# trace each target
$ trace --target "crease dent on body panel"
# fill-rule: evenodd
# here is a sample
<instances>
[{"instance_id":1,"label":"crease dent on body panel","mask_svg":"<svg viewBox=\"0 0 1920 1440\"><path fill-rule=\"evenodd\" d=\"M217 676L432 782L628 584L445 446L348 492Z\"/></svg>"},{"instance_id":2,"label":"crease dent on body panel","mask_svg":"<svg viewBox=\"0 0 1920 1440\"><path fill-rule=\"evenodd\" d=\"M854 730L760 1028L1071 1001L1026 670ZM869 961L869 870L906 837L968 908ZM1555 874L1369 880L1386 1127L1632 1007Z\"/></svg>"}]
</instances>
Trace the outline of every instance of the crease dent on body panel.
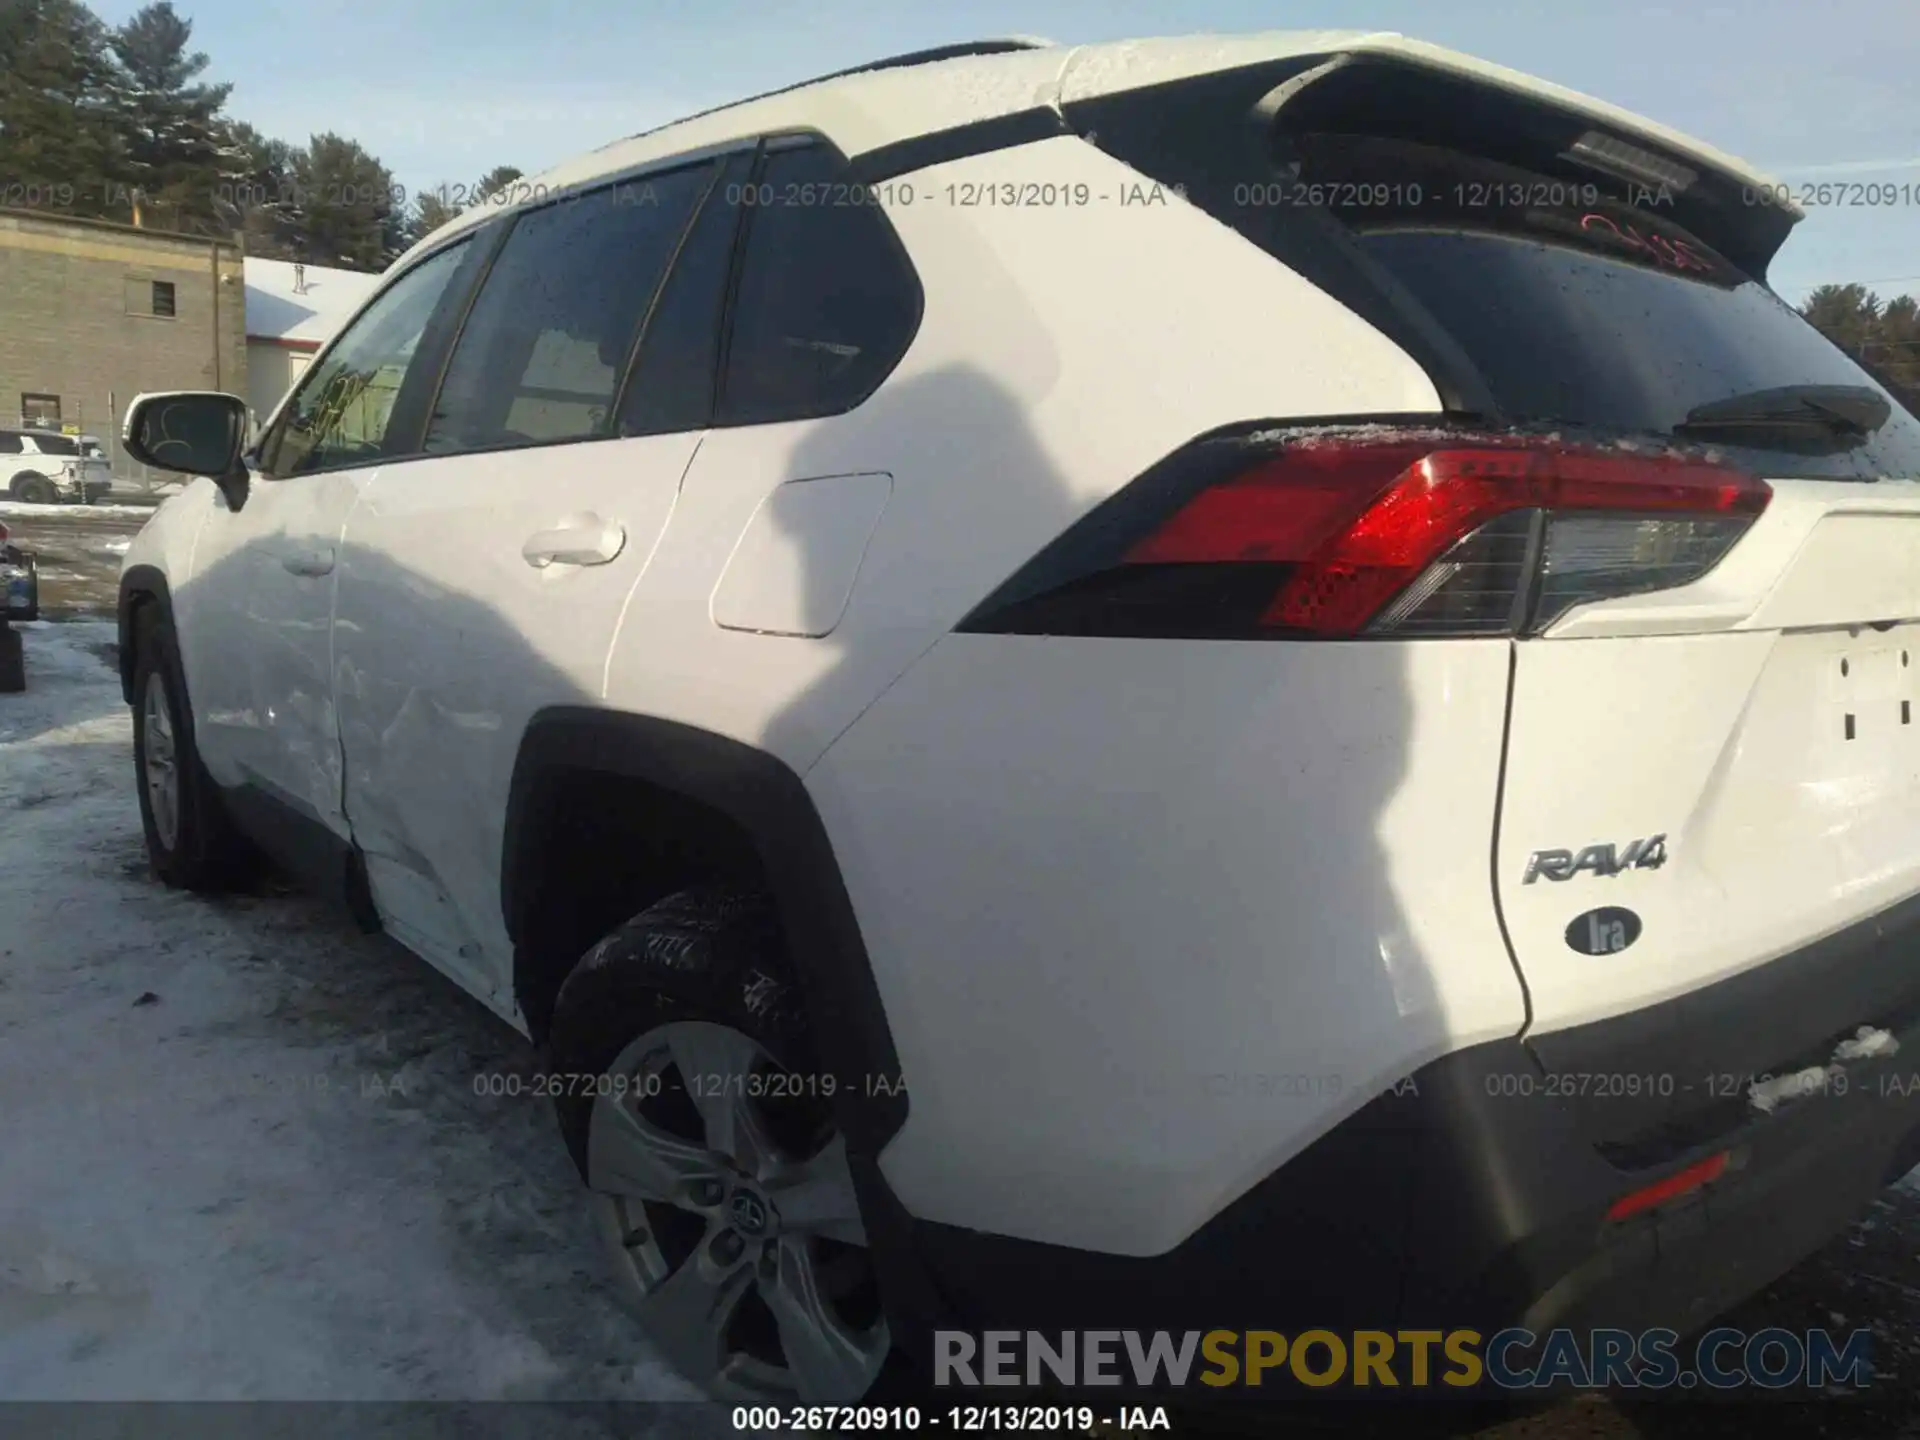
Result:
<instances>
[{"instance_id":1,"label":"crease dent on body panel","mask_svg":"<svg viewBox=\"0 0 1920 1440\"><path fill-rule=\"evenodd\" d=\"M896 673L834 731L818 748L813 758L797 771L803 781L815 769L838 742L855 725L938 645L952 634L951 629L939 631L918 651L900 665Z\"/></svg>"},{"instance_id":2,"label":"crease dent on body panel","mask_svg":"<svg viewBox=\"0 0 1920 1440\"><path fill-rule=\"evenodd\" d=\"M185 572L179 583L179 588L183 589L192 582L197 564L197 551L199 542L211 513L211 506L201 507L186 546L186 561Z\"/></svg>"},{"instance_id":3,"label":"crease dent on body panel","mask_svg":"<svg viewBox=\"0 0 1920 1440\"><path fill-rule=\"evenodd\" d=\"M1700 830L1713 822L1714 814L1729 792L1733 770L1747 737L1762 678L1773 657L1780 637L1776 634L1762 662L1757 666L1738 709L1703 780L1687 806L1680 824L1669 830L1676 853L1682 856L1703 884L1712 884L1717 898L1723 899L1731 891L1727 879L1715 868L1713 847L1691 843Z\"/></svg>"},{"instance_id":4,"label":"crease dent on body panel","mask_svg":"<svg viewBox=\"0 0 1920 1440\"><path fill-rule=\"evenodd\" d=\"M695 443L676 482L673 497L663 521L655 529L653 539L620 606L602 661L602 672L597 698L604 702L609 698L612 668L624 631L629 612L639 588L649 572L652 562L672 527L687 480L705 444L706 432Z\"/></svg>"},{"instance_id":5,"label":"crease dent on body panel","mask_svg":"<svg viewBox=\"0 0 1920 1440\"><path fill-rule=\"evenodd\" d=\"M339 584L347 566L346 541L353 517L375 492L383 471L376 466L358 488L332 539L337 551L337 561L330 575L327 659L328 705L332 721L330 727L336 785L335 804L350 843L357 845L352 818L347 807L347 774L343 731L339 719L338 694L339 680L336 626Z\"/></svg>"}]
</instances>

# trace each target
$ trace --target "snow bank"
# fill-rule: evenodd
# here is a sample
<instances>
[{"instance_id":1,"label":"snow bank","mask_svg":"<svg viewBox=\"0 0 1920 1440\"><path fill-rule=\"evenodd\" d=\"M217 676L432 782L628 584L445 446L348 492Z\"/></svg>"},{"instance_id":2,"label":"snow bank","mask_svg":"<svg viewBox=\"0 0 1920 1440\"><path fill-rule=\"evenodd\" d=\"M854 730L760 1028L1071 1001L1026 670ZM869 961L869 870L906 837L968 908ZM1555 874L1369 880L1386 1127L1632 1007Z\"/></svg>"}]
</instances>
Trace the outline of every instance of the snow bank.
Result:
<instances>
[{"instance_id":1,"label":"snow bank","mask_svg":"<svg viewBox=\"0 0 1920 1440\"><path fill-rule=\"evenodd\" d=\"M0 502L0 515L25 517L44 516L63 516L73 518L97 516L130 517L149 517L158 509L157 505L114 503L100 503L92 505L66 504L38 504L9 500Z\"/></svg>"}]
</instances>

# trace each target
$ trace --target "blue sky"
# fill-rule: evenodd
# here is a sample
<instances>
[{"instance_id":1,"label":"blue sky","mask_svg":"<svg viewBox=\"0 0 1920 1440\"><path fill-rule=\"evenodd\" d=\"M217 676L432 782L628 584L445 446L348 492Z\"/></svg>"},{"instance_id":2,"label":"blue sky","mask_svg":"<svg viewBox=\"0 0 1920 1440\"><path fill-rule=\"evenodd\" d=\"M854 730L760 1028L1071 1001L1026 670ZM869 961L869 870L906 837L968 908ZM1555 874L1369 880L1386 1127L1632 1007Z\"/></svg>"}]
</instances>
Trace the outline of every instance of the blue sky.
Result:
<instances>
[{"instance_id":1,"label":"blue sky","mask_svg":"<svg viewBox=\"0 0 1920 1440\"><path fill-rule=\"evenodd\" d=\"M554 0L519 6L464 0L174 0L212 60L211 76L234 83L231 112L291 142L329 128L361 141L410 189L469 180L499 162L531 171L678 115L879 56L964 38L1033 33L1069 43L1200 30L1343 27L1389 29L1455 47L1607 99L1708 140L1793 182L1843 178L1906 186L1920 200L1920 5L1913 0L1757 0L1660 6L1624 0L1352 0L1320 5L1218 0L945 0L941 4L822 0L786 6L737 0ZM1884 293L1920 292L1920 204L1816 208L1775 262L1773 282L1790 299L1827 280L1867 280ZM95 11L113 23L139 9L138 0L94 0Z\"/></svg>"}]
</instances>

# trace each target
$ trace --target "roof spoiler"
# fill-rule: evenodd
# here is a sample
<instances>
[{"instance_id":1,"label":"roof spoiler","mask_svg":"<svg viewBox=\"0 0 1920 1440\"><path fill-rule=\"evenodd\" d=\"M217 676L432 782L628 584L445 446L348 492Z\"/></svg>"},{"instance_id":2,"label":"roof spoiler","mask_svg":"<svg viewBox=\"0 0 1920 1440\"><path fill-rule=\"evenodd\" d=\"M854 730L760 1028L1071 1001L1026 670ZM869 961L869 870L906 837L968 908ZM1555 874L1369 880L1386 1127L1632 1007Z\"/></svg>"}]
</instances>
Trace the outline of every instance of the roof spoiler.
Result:
<instances>
[{"instance_id":1,"label":"roof spoiler","mask_svg":"<svg viewBox=\"0 0 1920 1440\"><path fill-rule=\"evenodd\" d=\"M1295 72L1259 97L1247 113L1249 136L1264 164L1285 164L1289 136L1315 132L1348 133L1441 146L1551 175L1622 182L1640 202L1657 208L1706 241L1745 273L1764 280L1768 265L1804 213L1760 174L1707 148L1559 87L1501 82L1508 73L1496 67L1435 63L1424 51L1446 58L1451 53L1420 45L1405 52L1396 48L1355 47Z\"/></svg>"}]
</instances>

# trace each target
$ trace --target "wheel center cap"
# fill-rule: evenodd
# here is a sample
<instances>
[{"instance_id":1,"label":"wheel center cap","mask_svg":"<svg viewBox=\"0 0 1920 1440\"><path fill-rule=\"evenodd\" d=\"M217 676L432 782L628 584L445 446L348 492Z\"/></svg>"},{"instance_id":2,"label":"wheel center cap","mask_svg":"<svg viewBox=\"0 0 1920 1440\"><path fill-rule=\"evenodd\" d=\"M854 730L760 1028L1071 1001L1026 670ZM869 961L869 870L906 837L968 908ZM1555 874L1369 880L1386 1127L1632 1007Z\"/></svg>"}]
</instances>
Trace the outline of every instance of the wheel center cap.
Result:
<instances>
[{"instance_id":1,"label":"wheel center cap","mask_svg":"<svg viewBox=\"0 0 1920 1440\"><path fill-rule=\"evenodd\" d=\"M764 1235L769 1229L772 1218L770 1207L764 1199L751 1190L741 1189L734 1192L729 1202L729 1214L735 1228L744 1236L755 1237Z\"/></svg>"}]
</instances>

